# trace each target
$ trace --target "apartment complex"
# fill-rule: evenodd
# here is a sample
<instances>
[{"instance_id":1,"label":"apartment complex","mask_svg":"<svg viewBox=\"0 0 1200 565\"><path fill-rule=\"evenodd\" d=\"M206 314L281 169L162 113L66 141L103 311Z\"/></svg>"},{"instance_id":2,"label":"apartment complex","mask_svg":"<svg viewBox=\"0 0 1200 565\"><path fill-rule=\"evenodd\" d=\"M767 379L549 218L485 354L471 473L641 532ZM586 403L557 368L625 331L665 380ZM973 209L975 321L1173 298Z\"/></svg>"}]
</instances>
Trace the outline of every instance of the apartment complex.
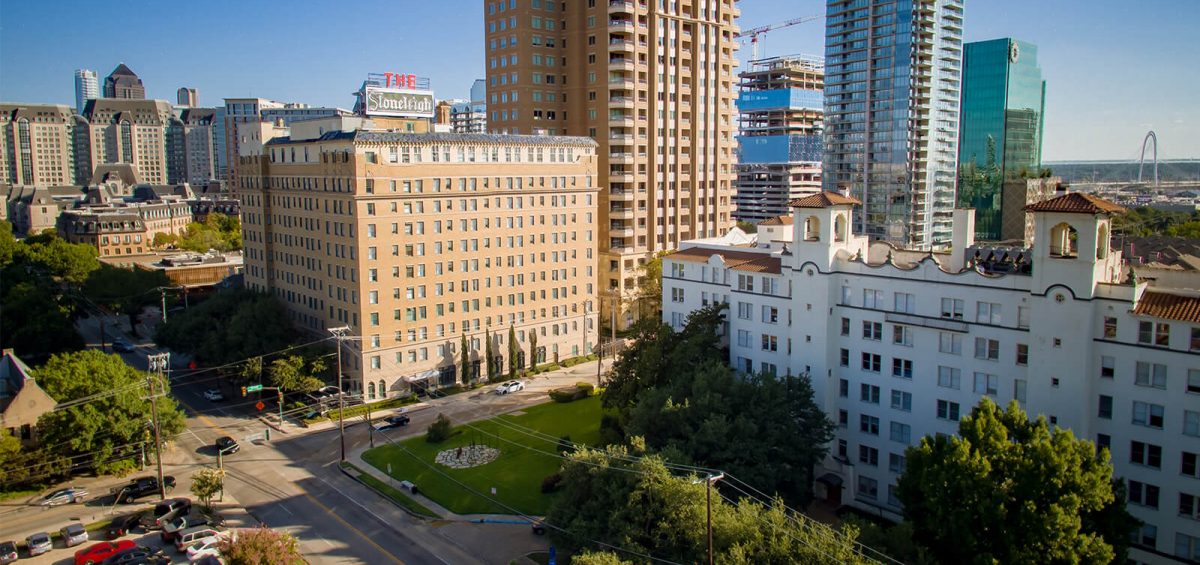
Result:
<instances>
[{"instance_id":1,"label":"apartment complex","mask_svg":"<svg viewBox=\"0 0 1200 565\"><path fill-rule=\"evenodd\" d=\"M750 69L741 73L737 103L739 122L736 209L734 216L737 220L754 223L790 213L788 203L795 199L821 190L824 61L820 58L807 56L785 56L750 62Z\"/></svg>"},{"instance_id":2,"label":"apartment complex","mask_svg":"<svg viewBox=\"0 0 1200 565\"><path fill-rule=\"evenodd\" d=\"M88 134L85 141L90 152L89 172L102 163L128 163L134 165L144 182L155 184L166 184L168 180L168 129L174 117L173 109L169 103L159 100L100 98L87 103L84 114Z\"/></svg>"},{"instance_id":3,"label":"apartment complex","mask_svg":"<svg viewBox=\"0 0 1200 565\"><path fill-rule=\"evenodd\" d=\"M967 43L964 50L960 134L959 138L958 205L976 209L976 238L998 241L1004 237L1004 225L1010 223L1004 216L1007 208L1003 201L1006 183L1040 175L1045 82L1038 64L1036 46L1009 38Z\"/></svg>"},{"instance_id":4,"label":"apartment complex","mask_svg":"<svg viewBox=\"0 0 1200 565\"><path fill-rule=\"evenodd\" d=\"M483 344L489 335L498 358L506 359L510 327L518 338L518 365L585 354L595 345L597 217L596 144L588 138L553 136L499 136L484 134L418 133L358 129L348 130L296 123L290 136L267 141L261 155L241 156L238 193L242 208L247 286L280 296L296 326L323 337L331 327L349 326L356 339L345 342L343 354L349 388L371 400L407 392L416 387L443 386L464 380L459 364L461 339L466 335L474 377L499 374L480 365L486 356Z\"/></svg>"},{"instance_id":5,"label":"apartment complex","mask_svg":"<svg viewBox=\"0 0 1200 565\"><path fill-rule=\"evenodd\" d=\"M173 184L185 182L195 185L203 185L218 178L219 133L217 126L219 117L215 108L178 108L178 121L172 126L178 129L178 136L171 148L177 167L171 171L169 182Z\"/></svg>"},{"instance_id":6,"label":"apartment complex","mask_svg":"<svg viewBox=\"0 0 1200 565\"><path fill-rule=\"evenodd\" d=\"M494 133L586 135L599 143L598 183L600 187L599 262L602 287L623 292L636 289L640 266L656 251L675 248L682 239L718 235L731 225L734 172L734 59L737 10L734 0L665 0L561 2L537 0L484 0L489 128Z\"/></svg>"},{"instance_id":7,"label":"apartment complex","mask_svg":"<svg viewBox=\"0 0 1200 565\"><path fill-rule=\"evenodd\" d=\"M663 318L678 329L689 312L713 302L727 303L730 362L739 369L810 377L817 401L838 427L829 457L816 472L818 497L898 519L902 510L893 485L905 467L904 450L925 435L956 433L958 421L985 395L1004 405L1015 399L1023 409L1110 451L1116 475L1127 479L1129 512L1144 522L1130 557L1137 562L1163 563L1165 556L1194 557L1200 535L1200 356L1200 296L1194 291L1156 287L1127 278L1120 251L1109 248L1111 217L1122 209L1097 198L1073 192L1028 206L1036 228L1032 248L975 244L972 210L956 211L952 254L907 250L850 233L849 225L859 201L828 192L794 200L791 223L761 229L756 247L719 246L697 240L664 259Z\"/></svg>"},{"instance_id":8,"label":"apartment complex","mask_svg":"<svg viewBox=\"0 0 1200 565\"><path fill-rule=\"evenodd\" d=\"M75 142L76 132L80 125L72 109L65 105L48 105L0 103L0 182L16 185L35 186L55 186L77 184Z\"/></svg>"},{"instance_id":9,"label":"apartment complex","mask_svg":"<svg viewBox=\"0 0 1200 565\"><path fill-rule=\"evenodd\" d=\"M486 80L478 79L473 82L470 92L470 100L452 103L449 122L454 133L487 133L487 95Z\"/></svg>"},{"instance_id":10,"label":"apartment complex","mask_svg":"<svg viewBox=\"0 0 1200 565\"><path fill-rule=\"evenodd\" d=\"M121 63L106 77L103 89L103 98L132 99L140 100L145 98L145 89L142 81L125 63Z\"/></svg>"},{"instance_id":11,"label":"apartment complex","mask_svg":"<svg viewBox=\"0 0 1200 565\"><path fill-rule=\"evenodd\" d=\"M854 213L853 231L915 249L938 249L949 244L955 198L962 50L963 0L827 0L825 100L826 146L822 182L825 191L847 191L864 204Z\"/></svg>"},{"instance_id":12,"label":"apartment complex","mask_svg":"<svg viewBox=\"0 0 1200 565\"><path fill-rule=\"evenodd\" d=\"M98 76L95 71L87 69L77 69L74 75L75 97L75 110L77 114L82 114L88 100L99 98L99 89Z\"/></svg>"},{"instance_id":13,"label":"apartment complex","mask_svg":"<svg viewBox=\"0 0 1200 565\"><path fill-rule=\"evenodd\" d=\"M259 148L248 151L243 149L242 145L248 143L257 146L269 140L261 137L264 132L284 133L283 129L293 121L331 116L350 115L349 111L336 108L311 107L302 103L286 103L260 98L226 98L223 113L223 120L220 127L224 135L221 144L224 148L225 179L230 187L236 189L239 185L237 167L239 155L256 154Z\"/></svg>"}]
</instances>

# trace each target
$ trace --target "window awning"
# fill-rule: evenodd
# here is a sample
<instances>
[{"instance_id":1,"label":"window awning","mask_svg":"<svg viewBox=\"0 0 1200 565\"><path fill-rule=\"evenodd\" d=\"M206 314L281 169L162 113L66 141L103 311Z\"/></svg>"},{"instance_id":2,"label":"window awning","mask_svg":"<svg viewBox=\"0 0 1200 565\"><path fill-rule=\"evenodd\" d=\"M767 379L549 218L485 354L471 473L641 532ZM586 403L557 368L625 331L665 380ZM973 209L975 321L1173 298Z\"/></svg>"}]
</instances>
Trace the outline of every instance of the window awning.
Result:
<instances>
[{"instance_id":1,"label":"window awning","mask_svg":"<svg viewBox=\"0 0 1200 565\"><path fill-rule=\"evenodd\" d=\"M826 473L817 479L817 481L831 487L840 487L843 483L842 477L833 473Z\"/></svg>"},{"instance_id":2,"label":"window awning","mask_svg":"<svg viewBox=\"0 0 1200 565\"><path fill-rule=\"evenodd\" d=\"M430 370L404 377L404 380L409 383L426 380L433 378L435 378L439 375L439 371L435 370Z\"/></svg>"}]
</instances>

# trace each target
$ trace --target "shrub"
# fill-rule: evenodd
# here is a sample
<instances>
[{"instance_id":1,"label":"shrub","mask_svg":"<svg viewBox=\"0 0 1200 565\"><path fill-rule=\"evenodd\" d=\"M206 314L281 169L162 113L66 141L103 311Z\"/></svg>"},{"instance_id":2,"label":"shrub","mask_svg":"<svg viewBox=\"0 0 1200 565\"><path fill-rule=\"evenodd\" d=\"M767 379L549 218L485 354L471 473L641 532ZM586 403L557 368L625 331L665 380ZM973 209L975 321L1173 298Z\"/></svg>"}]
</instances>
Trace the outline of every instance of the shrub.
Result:
<instances>
[{"instance_id":1,"label":"shrub","mask_svg":"<svg viewBox=\"0 0 1200 565\"><path fill-rule=\"evenodd\" d=\"M558 488L562 480L561 474L556 472L544 478L541 485L541 492L547 494L555 492Z\"/></svg>"},{"instance_id":2,"label":"shrub","mask_svg":"<svg viewBox=\"0 0 1200 565\"><path fill-rule=\"evenodd\" d=\"M558 445L558 451L561 453L570 453L574 451L574 447L569 435L565 435L560 438Z\"/></svg>"},{"instance_id":3,"label":"shrub","mask_svg":"<svg viewBox=\"0 0 1200 565\"><path fill-rule=\"evenodd\" d=\"M577 389L579 389L583 394L585 398L592 395L595 389L594 385L587 382L577 382L575 385Z\"/></svg>"},{"instance_id":4,"label":"shrub","mask_svg":"<svg viewBox=\"0 0 1200 565\"><path fill-rule=\"evenodd\" d=\"M426 437L427 442L432 443L439 443L449 438L452 434L452 426L450 420L444 414L439 413L436 420L428 426Z\"/></svg>"}]
</instances>

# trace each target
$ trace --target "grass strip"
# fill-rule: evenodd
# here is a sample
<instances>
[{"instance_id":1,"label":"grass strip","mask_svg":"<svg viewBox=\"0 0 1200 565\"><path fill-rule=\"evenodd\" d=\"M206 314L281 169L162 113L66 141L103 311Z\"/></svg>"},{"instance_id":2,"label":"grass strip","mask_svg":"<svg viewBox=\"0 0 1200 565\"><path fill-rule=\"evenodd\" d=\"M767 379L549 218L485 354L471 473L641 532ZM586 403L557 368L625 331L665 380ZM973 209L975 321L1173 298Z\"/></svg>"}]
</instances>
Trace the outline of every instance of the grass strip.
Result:
<instances>
[{"instance_id":1,"label":"grass strip","mask_svg":"<svg viewBox=\"0 0 1200 565\"><path fill-rule=\"evenodd\" d=\"M390 498L409 511L415 514L432 518L440 518L438 515L401 491L363 471L351 463L345 461L343 467L351 470L357 474L357 478L371 488L381 494Z\"/></svg>"}]
</instances>

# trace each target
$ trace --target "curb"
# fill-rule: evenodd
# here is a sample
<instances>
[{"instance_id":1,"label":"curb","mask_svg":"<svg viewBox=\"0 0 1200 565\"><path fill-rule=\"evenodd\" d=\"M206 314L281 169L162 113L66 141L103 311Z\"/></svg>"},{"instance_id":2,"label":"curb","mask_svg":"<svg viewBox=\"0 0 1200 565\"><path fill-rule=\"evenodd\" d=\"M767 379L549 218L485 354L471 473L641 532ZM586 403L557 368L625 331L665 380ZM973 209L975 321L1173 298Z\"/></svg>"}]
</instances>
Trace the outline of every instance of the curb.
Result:
<instances>
[{"instance_id":1,"label":"curb","mask_svg":"<svg viewBox=\"0 0 1200 565\"><path fill-rule=\"evenodd\" d=\"M339 470L345 475L373 492L381 498L407 514L423 521L446 520L443 518L433 518L420 514L415 513L411 510L405 507L396 501L390 496L380 491L370 484L362 480L350 470L338 464Z\"/></svg>"}]
</instances>

